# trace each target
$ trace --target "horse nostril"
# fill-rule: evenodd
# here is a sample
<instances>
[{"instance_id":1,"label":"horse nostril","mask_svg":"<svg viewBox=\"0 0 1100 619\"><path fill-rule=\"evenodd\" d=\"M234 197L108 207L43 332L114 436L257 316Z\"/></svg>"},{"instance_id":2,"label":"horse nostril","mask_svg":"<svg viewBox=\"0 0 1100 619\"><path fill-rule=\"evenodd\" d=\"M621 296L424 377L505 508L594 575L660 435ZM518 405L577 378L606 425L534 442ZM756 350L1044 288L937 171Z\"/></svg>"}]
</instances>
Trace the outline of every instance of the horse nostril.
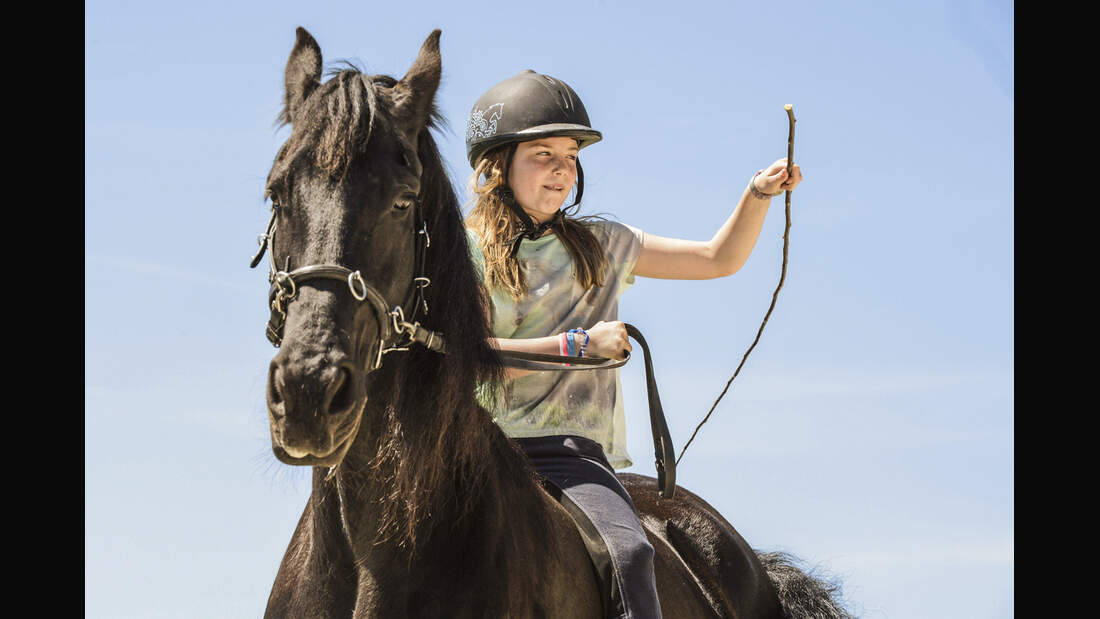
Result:
<instances>
[{"instance_id":1,"label":"horse nostril","mask_svg":"<svg viewBox=\"0 0 1100 619\"><path fill-rule=\"evenodd\" d=\"M279 387L281 379L281 370L277 365L272 364L269 370L268 377L268 400L273 405L278 405L282 403L282 398Z\"/></svg>"},{"instance_id":2,"label":"horse nostril","mask_svg":"<svg viewBox=\"0 0 1100 619\"><path fill-rule=\"evenodd\" d=\"M339 372L333 382L333 394L329 404L328 411L331 414L337 414L345 412L351 405L353 400L353 384L352 375L347 367L341 367Z\"/></svg>"}]
</instances>

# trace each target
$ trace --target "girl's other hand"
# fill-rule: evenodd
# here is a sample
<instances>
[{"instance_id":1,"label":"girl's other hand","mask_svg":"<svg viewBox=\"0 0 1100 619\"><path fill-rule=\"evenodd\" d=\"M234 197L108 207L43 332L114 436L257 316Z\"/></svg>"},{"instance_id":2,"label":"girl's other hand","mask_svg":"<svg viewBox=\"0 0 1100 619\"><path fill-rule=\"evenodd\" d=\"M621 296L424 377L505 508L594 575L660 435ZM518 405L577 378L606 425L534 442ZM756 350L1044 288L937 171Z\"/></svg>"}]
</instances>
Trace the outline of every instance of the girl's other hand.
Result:
<instances>
[{"instance_id":1,"label":"girl's other hand","mask_svg":"<svg viewBox=\"0 0 1100 619\"><path fill-rule=\"evenodd\" d=\"M755 186L760 192L773 195L786 191L792 190L802 181L802 174L798 164L794 164L789 178L786 170L787 164L787 158L785 157L772 164L755 177Z\"/></svg>"},{"instance_id":2,"label":"girl's other hand","mask_svg":"<svg viewBox=\"0 0 1100 619\"><path fill-rule=\"evenodd\" d=\"M600 357L618 360L625 359L631 348L624 322L619 321L609 322L601 321L587 330L589 341L585 353L585 357Z\"/></svg>"}]
</instances>

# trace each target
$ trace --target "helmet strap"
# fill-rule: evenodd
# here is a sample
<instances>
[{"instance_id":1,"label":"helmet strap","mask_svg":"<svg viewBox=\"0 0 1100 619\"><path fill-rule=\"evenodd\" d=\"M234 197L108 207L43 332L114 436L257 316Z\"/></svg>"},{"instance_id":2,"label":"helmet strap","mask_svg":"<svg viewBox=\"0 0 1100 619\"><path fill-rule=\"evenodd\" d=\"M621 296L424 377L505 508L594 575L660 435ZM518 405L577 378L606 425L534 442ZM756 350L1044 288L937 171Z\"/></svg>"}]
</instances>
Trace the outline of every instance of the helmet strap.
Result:
<instances>
[{"instance_id":1,"label":"helmet strap","mask_svg":"<svg viewBox=\"0 0 1100 619\"><path fill-rule=\"evenodd\" d=\"M507 188L498 188L497 192L503 203L510 208L520 221L522 230L508 241L513 245L508 258L515 258L518 252L519 247L523 239L535 240L543 235L545 231L562 222L565 213L560 209L548 220L540 224L535 224L531 217L517 202L512 191Z\"/></svg>"}]
</instances>

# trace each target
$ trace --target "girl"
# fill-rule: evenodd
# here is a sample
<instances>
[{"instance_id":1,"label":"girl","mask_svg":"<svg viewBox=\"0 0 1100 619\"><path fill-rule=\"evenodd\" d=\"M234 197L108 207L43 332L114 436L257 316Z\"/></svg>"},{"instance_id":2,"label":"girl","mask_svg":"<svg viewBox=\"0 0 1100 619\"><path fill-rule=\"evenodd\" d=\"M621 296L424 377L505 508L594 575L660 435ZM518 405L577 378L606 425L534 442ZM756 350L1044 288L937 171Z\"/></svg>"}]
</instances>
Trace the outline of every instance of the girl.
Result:
<instances>
[{"instance_id":1,"label":"girl","mask_svg":"<svg viewBox=\"0 0 1100 619\"><path fill-rule=\"evenodd\" d=\"M492 87L474 105L467 126L467 155L474 170L469 183L476 200L466 221L472 256L488 292L494 346L503 350L622 359L631 349L623 322L618 320L618 298L638 276L671 279L705 279L732 275L743 265L754 247L772 197L798 186L802 173L796 164L788 178L785 158L752 176L734 212L709 242L663 238L617 222L574 215L583 195L583 174L578 152L603 138L592 126L582 102L567 83L527 70ZM616 616L647 619L661 616L653 570L653 553L630 498L613 473L632 464L625 448L625 427L619 371L534 372L512 369L493 397L483 395L483 402L503 431L521 446L537 471L566 494L588 516L607 546L618 591L614 601ZM563 211L562 205L575 186L577 198Z\"/></svg>"}]
</instances>

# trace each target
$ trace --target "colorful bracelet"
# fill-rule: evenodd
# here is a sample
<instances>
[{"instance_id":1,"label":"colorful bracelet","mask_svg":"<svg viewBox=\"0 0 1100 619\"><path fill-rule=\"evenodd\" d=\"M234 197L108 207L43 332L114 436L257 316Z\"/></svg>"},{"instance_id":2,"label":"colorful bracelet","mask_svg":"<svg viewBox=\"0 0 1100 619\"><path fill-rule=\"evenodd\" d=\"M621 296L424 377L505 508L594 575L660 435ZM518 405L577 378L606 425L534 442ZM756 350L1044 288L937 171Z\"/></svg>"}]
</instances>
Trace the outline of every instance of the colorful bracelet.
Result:
<instances>
[{"instance_id":1,"label":"colorful bracelet","mask_svg":"<svg viewBox=\"0 0 1100 619\"><path fill-rule=\"evenodd\" d=\"M589 336L585 330L578 328L569 330L571 342L572 340L572 335L578 333L583 334L585 339L583 343L580 347L577 356L583 357L589 340Z\"/></svg>"}]
</instances>

